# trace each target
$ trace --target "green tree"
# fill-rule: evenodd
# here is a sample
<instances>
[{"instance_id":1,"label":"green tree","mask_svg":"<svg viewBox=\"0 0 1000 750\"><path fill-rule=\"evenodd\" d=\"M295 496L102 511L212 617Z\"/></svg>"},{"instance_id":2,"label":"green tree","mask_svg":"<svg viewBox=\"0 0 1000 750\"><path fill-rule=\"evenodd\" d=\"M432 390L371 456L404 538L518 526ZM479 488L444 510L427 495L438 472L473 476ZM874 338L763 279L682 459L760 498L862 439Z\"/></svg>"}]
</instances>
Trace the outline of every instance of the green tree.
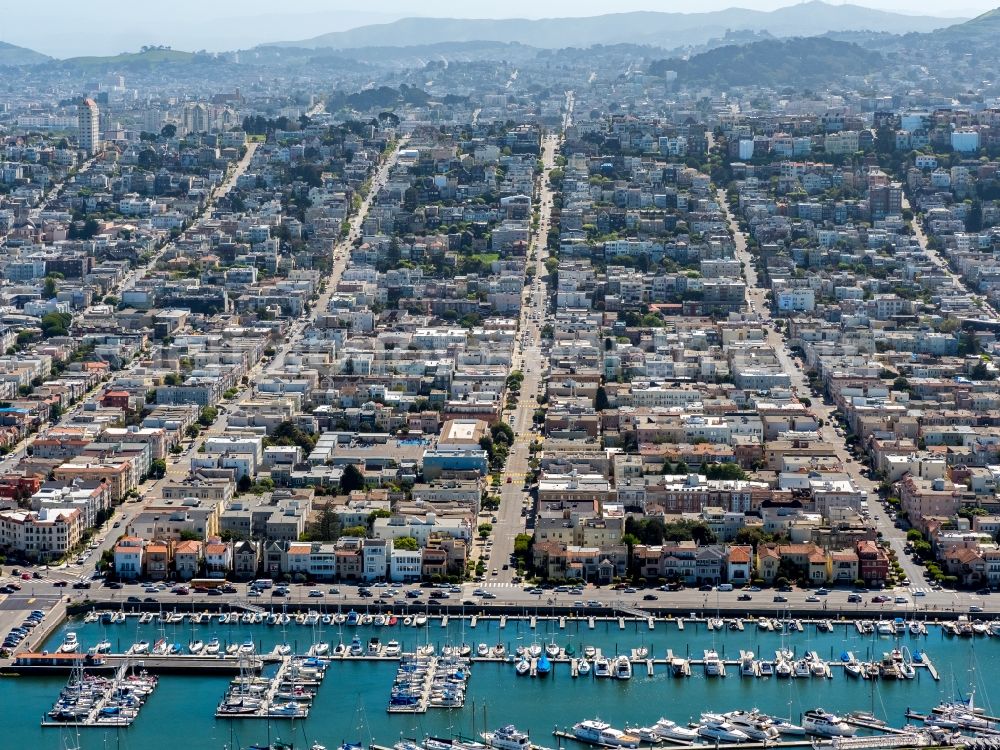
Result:
<instances>
[{"instance_id":1,"label":"green tree","mask_svg":"<svg viewBox=\"0 0 1000 750\"><path fill-rule=\"evenodd\" d=\"M353 464L347 464L344 468L340 481L340 490L342 494L347 494L353 491L360 490L365 487L365 479L363 473Z\"/></svg>"},{"instance_id":2,"label":"green tree","mask_svg":"<svg viewBox=\"0 0 1000 750\"><path fill-rule=\"evenodd\" d=\"M198 421L202 426L207 427L211 426L214 423L218 416L218 410L214 407L210 406L206 406L201 409Z\"/></svg>"},{"instance_id":3,"label":"green tree","mask_svg":"<svg viewBox=\"0 0 1000 750\"><path fill-rule=\"evenodd\" d=\"M190 424L185 430L185 434L188 438L192 439L196 439L200 433L199 427L195 424Z\"/></svg>"},{"instance_id":4,"label":"green tree","mask_svg":"<svg viewBox=\"0 0 1000 750\"><path fill-rule=\"evenodd\" d=\"M44 294L47 299L50 299L56 295L57 291L57 284L56 279L50 275L45 277L43 289L44 289Z\"/></svg>"},{"instance_id":5,"label":"green tree","mask_svg":"<svg viewBox=\"0 0 1000 750\"><path fill-rule=\"evenodd\" d=\"M150 469L149 474L152 478L157 479L163 478L166 474L167 468L167 462L163 459L154 459L150 464Z\"/></svg>"},{"instance_id":6,"label":"green tree","mask_svg":"<svg viewBox=\"0 0 1000 750\"><path fill-rule=\"evenodd\" d=\"M171 123L168 123L162 127L160 133L163 138L167 139L171 139L175 137L177 132L177 126Z\"/></svg>"},{"instance_id":7,"label":"green tree","mask_svg":"<svg viewBox=\"0 0 1000 750\"><path fill-rule=\"evenodd\" d=\"M200 535L194 531L185 529L179 532L179 539L182 541L200 541L201 539Z\"/></svg>"},{"instance_id":8,"label":"green tree","mask_svg":"<svg viewBox=\"0 0 1000 750\"><path fill-rule=\"evenodd\" d=\"M705 466L705 476L711 480L742 480L746 479L746 474L738 464L726 462L727 463L710 463Z\"/></svg>"},{"instance_id":9,"label":"green tree","mask_svg":"<svg viewBox=\"0 0 1000 750\"><path fill-rule=\"evenodd\" d=\"M599 411L602 411L610 408L610 404L605 387L600 385L596 390L594 402L594 408Z\"/></svg>"},{"instance_id":10,"label":"green tree","mask_svg":"<svg viewBox=\"0 0 1000 750\"><path fill-rule=\"evenodd\" d=\"M482 523L478 525L478 533L481 538L486 539L491 533L493 529L492 524L488 523Z\"/></svg>"},{"instance_id":11,"label":"green tree","mask_svg":"<svg viewBox=\"0 0 1000 750\"><path fill-rule=\"evenodd\" d=\"M415 551L420 548L418 542L414 537L407 536L405 537L401 537L394 539L393 546L395 549L404 550Z\"/></svg>"}]
</instances>

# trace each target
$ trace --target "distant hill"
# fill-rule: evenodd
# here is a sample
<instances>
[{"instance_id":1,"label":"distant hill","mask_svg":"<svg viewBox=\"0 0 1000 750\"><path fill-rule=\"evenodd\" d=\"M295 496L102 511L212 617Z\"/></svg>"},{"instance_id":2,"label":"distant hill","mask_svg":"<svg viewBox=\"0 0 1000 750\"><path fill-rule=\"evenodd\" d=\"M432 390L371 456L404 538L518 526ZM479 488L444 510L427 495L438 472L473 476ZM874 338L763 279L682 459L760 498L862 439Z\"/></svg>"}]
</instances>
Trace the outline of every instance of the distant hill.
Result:
<instances>
[{"instance_id":1,"label":"distant hill","mask_svg":"<svg viewBox=\"0 0 1000 750\"><path fill-rule=\"evenodd\" d=\"M4 42L0 42L0 67L9 67L25 65L33 65L45 62L51 59L47 56L33 50Z\"/></svg>"},{"instance_id":2,"label":"distant hill","mask_svg":"<svg viewBox=\"0 0 1000 750\"><path fill-rule=\"evenodd\" d=\"M961 24L953 25L936 32L935 36L941 39L964 39L977 42L986 41L995 42L1000 39L1000 8L996 8Z\"/></svg>"},{"instance_id":3,"label":"distant hill","mask_svg":"<svg viewBox=\"0 0 1000 750\"><path fill-rule=\"evenodd\" d=\"M650 73L660 75L669 70L676 71L678 82L700 85L715 85L723 87L754 85L776 87L818 87L841 80L846 76L862 76L875 72L884 61L879 53L867 50L858 45L822 37L762 41L740 46L734 45L724 46L684 59L678 58L654 61L650 66Z\"/></svg>"},{"instance_id":4,"label":"distant hill","mask_svg":"<svg viewBox=\"0 0 1000 750\"><path fill-rule=\"evenodd\" d=\"M832 5L817 0L766 12L738 8L700 13L633 12L574 18L524 19L501 19L405 18L390 23L362 26L351 30L326 34L296 42L281 42L277 46L343 49L366 47L401 47L449 42L485 41L523 44L540 48L586 47L597 44L643 44L667 48L704 43L731 30L766 31L776 36L812 36L834 31L860 30L899 33L928 32L966 19L904 15L852 5Z\"/></svg>"},{"instance_id":5,"label":"distant hill","mask_svg":"<svg viewBox=\"0 0 1000 750\"><path fill-rule=\"evenodd\" d=\"M203 58L207 60L207 56L198 55L194 53L176 50L164 47L150 47L134 53L124 53L112 56L92 56L69 58L59 61L61 65L70 67L91 68L102 68L106 67L121 68L133 68L174 63L187 64Z\"/></svg>"}]
</instances>

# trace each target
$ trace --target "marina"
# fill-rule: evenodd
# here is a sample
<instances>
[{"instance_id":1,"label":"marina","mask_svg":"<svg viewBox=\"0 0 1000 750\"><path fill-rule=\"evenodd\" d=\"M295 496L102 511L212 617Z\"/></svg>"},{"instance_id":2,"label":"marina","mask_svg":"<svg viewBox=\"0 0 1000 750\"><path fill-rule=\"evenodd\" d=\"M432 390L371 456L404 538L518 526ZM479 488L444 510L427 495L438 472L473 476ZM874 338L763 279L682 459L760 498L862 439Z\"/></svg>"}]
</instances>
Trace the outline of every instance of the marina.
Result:
<instances>
[{"instance_id":1,"label":"marina","mask_svg":"<svg viewBox=\"0 0 1000 750\"><path fill-rule=\"evenodd\" d=\"M78 661L67 684L60 693L53 707L42 720L42 727L59 727L69 725L80 727L128 727L137 718L139 711L157 684L157 678L144 670L135 673L128 662L122 663L111 677L87 674L82 661Z\"/></svg>"},{"instance_id":2,"label":"marina","mask_svg":"<svg viewBox=\"0 0 1000 750\"><path fill-rule=\"evenodd\" d=\"M242 735L268 721L305 726L309 736L329 742L348 731L342 713L330 707L362 701L366 714L386 717L373 741L399 736L445 736L461 728L467 736L474 718L468 704L489 706L490 720L511 723L536 735L586 719L579 709L599 699L604 720L617 727L648 728L662 719L685 729L698 724L706 706L722 714L756 708L791 725L800 725L805 712L820 707L839 713L858 731L850 742L864 743L874 738L896 746L909 711L916 716L942 716L932 710L969 691L969 660L990 658L996 645L990 635L962 637L934 624L890 636L859 632L852 621L833 620L831 629L808 622L767 628L745 619L742 632L728 620L709 631L705 618L656 618L650 631L648 618L626 617L623 631L617 616L591 619L537 615L533 630L528 618L479 617L474 632L469 618L451 615L446 624L436 615L406 626L404 616L365 620L363 612L337 625L336 614L319 611L317 630L290 614L289 623L266 624L270 613L262 612L260 620L172 613L143 622L128 613L116 621L70 619L54 630L35 656L52 659L70 631L76 634L80 657L91 659L104 674L114 674L129 647L140 641L203 644L200 652L131 657L137 669L162 673L155 693L127 730L129 738L162 732L151 721L166 710L179 710L207 737L225 738L232 723ZM37 716L48 710L67 680L51 673L65 667L18 666L13 705L26 700ZM322 686L286 679L294 659L276 651L285 642L301 659L320 639L325 615L329 654L312 660L337 676ZM417 686L415 708L389 697L399 684ZM705 652L715 652L726 677L707 674ZM878 676L869 680L848 673L851 662L869 666ZM890 669L900 656L912 665L912 678ZM886 725L846 717L863 708ZM777 663L787 659L793 670L787 679L774 674ZM111 642L111 654L87 655L93 644ZM403 664L423 665L422 677L399 671ZM989 685L977 684L977 697L986 709ZM934 723L911 717L920 732L930 731ZM183 741L183 727L168 726L165 731ZM522 678L517 669L526 656L529 669ZM781 742L802 743L802 738L782 736ZM215 654L207 657L204 650L215 641ZM251 644L252 652L239 655L239 647ZM266 722L240 723L240 718L257 718ZM675 739L662 739L664 745L684 744ZM233 714L219 710L228 701ZM191 666L171 670L173 662ZM879 668L888 657L886 675ZM549 666L539 675L540 662Z\"/></svg>"}]
</instances>

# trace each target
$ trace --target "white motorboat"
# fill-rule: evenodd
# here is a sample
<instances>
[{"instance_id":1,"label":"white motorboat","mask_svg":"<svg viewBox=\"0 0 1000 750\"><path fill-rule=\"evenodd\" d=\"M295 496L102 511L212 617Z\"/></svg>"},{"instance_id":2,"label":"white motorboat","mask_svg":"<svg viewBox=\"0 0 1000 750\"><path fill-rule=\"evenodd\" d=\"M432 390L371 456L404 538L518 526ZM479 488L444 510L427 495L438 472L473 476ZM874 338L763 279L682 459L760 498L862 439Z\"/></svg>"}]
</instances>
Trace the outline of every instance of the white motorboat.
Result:
<instances>
[{"instance_id":1,"label":"white motorboat","mask_svg":"<svg viewBox=\"0 0 1000 750\"><path fill-rule=\"evenodd\" d=\"M607 658L602 656L596 659L594 663L594 674L595 678L608 678L612 676L611 663Z\"/></svg>"},{"instance_id":2,"label":"white motorboat","mask_svg":"<svg viewBox=\"0 0 1000 750\"><path fill-rule=\"evenodd\" d=\"M129 653L136 655L147 654L150 649L150 642L142 640L132 645L129 650Z\"/></svg>"},{"instance_id":3,"label":"white motorboat","mask_svg":"<svg viewBox=\"0 0 1000 750\"><path fill-rule=\"evenodd\" d=\"M775 675L775 671L773 662L766 660L760 660L758 663L759 677L770 677Z\"/></svg>"},{"instance_id":4,"label":"white motorboat","mask_svg":"<svg viewBox=\"0 0 1000 750\"><path fill-rule=\"evenodd\" d=\"M593 659L596 654L596 648L592 646L585 646L583 650L584 656L588 659Z\"/></svg>"},{"instance_id":5,"label":"white motorboat","mask_svg":"<svg viewBox=\"0 0 1000 750\"><path fill-rule=\"evenodd\" d=\"M542 651L541 645L537 643L534 643L527 647L527 652L529 656L533 658L537 658L541 655Z\"/></svg>"},{"instance_id":6,"label":"white motorboat","mask_svg":"<svg viewBox=\"0 0 1000 750\"><path fill-rule=\"evenodd\" d=\"M823 737L852 736L856 733L856 728L846 723L843 719L836 715L828 712L821 708L806 711L803 715L803 727L807 733Z\"/></svg>"},{"instance_id":7,"label":"white motorboat","mask_svg":"<svg viewBox=\"0 0 1000 750\"><path fill-rule=\"evenodd\" d=\"M107 654L111 652L112 648L112 644L108 639L103 639L96 644L92 649L95 654Z\"/></svg>"},{"instance_id":8,"label":"white motorboat","mask_svg":"<svg viewBox=\"0 0 1000 750\"><path fill-rule=\"evenodd\" d=\"M750 738L746 733L738 729L721 715L709 713L701 715L701 722L697 729L697 734L705 739L722 742L732 742L737 743L746 741Z\"/></svg>"},{"instance_id":9,"label":"white motorboat","mask_svg":"<svg viewBox=\"0 0 1000 750\"><path fill-rule=\"evenodd\" d=\"M515 664L515 671L518 676L527 676L530 672L530 661L522 656Z\"/></svg>"},{"instance_id":10,"label":"white motorboat","mask_svg":"<svg viewBox=\"0 0 1000 750\"><path fill-rule=\"evenodd\" d=\"M188 649L189 653L196 655L201 653L204 649L204 645L203 641L199 640L192 640L188 645Z\"/></svg>"},{"instance_id":11,"label":"white motorboat","mask_svg":"<svg viewBox=\"0 0 1000 750\"><path fill-rule=\"evenodd\" d=\"M723 666L717 651L713 649L706 649L704 652L704 670L706 676L723 676Z\"/></svg>"},{"instance_id":12,"label":"white motorboat","mask_svg":"<svg viewBox=\"0 0 1000 750\"><path fill-rule=\"evenodd\" d=\"M418 627L425 626L427 623L427 617L423 615L417 615L413 621L413 626Z\"/></svg>"},{"instance_id":13,"label":"white motorboat","mask_svg":"<svg viewBox=\"0 0 1000 750\"><path fill-rule=\"evenodd\" d=\"M477 647L477 655L480 657L487 657L490 652L490 647L485 643L479 643Z\"/></svg>"},{"instance_id":14,"label":"white motorboat","mask_svg":"<svg viewBox=\"0 0 1000 750\"><path fill-rule=\"evenodd\" d=\"M804 727L794 724L790 720L779 717L770 717L773 726L781 735L794 736L803 736L806 734Z\"/></svg>"},{"instance_id":15,"label":"white motorboat","mask_svg":"<svg viewBox=\"0 0 1000 750\"><path fill-rule=\"evenodd\" d=\"M80 644L76 633L71 631L72 632L67 632L62 643L58 648L58 652L63 653L74 653L80 651Z\"/></svg>"},{"instance_id":16,"label":"white motorboat","mask_svg":"<svg viewBox=\"0 0 1000 750\"><path fill-rule=\"evenodd\" d=\"M493 732L485 732L480 736L485 740L487 745L495 750L532 750L532 746L529 735L525 732L520 731L512 725L507 725L497 729Z\"/></svg>"},{"instance_id":17,"label":"white motorboat","mask_svg":"<svg viewBox=\"0 0 1000 750\"><path fill-rule=\"evenodd\" d=\"M696 730L681 726L669 719L661 718L653 725L653 728L661 738L686 742L693 742L697 739L698 735Z\"/></svg>"},{"instance_id":18,"label":"white motorboat","mask_svg":"<svg viewBox=\"0 0 1000 750\"><path fill-rule=\"evenodd\" d=\"M399 642L395 640L391 640L386 643L383 654L387 657L391 657L392 658L399 657L401 650Z\"/></svg>"},{"instance_id":19,"label":"white motorboat","mask_svg":"<svg viewBox=\"0 0 1000 750\"><path fill-rule=\"evenodd\" d=\"M774 672L777 678L791 678L794 671L791 663L784 659L780 659L775 663Z\"/></svg>"},{"instance_id":20,"label":"white motorboat","mask_svg":"<svg viewBox=\"0 0 1000 750\"><path fill-rule=\"evenodd\" d=\"M614 728L599 719L580 721L573 726L574 737L583 743L608 747L638 748L640 741L638 737Z\"/></svg>"},{"instance_id":21,"label":"white motorboat","mask_svg":"<svg viewBox=\"0 0 1000 750\"><path fill-rule=\"evenodd\" d=\"M633 735L639 738L640 742L651 745L661 743L662 739L653 727L638 727L626 726L624 731L628 734Z\"/></svg>"},{"instance_id":22,"label":"white motorboat","mask_svg":"<svg viewBox=\"0 0 1000 750\"><path fill-rule=\"evenodd\" d=\"M628 657L623 655L618 657L615 661L614 666L614 675L616 679L625 680L631 679L633 674L632 664Z\"/></svg>"},{"instance_id":23,"label":"white motorboat","mask_svg":"<svg viewBox=\"0 0 1000 750\"><path fill-rule=\"evenodd\" d=\"M504 657L506 652L503 644L497 644L492 651L494 657L500 658Z\"/></svg>"},{"instance_id":24,"label":"white motorboat","mask_svg":"<svg viewBox=\"0 0 1000 750\"><path fill-rule=\"evenodd\" d=\"M779 735L778 731L772 725L770 720L756 712L735 711L725 714L726 719L737 729L745 733L752 740L766 742L776 739Z\"/></svg>"}]
</instances>

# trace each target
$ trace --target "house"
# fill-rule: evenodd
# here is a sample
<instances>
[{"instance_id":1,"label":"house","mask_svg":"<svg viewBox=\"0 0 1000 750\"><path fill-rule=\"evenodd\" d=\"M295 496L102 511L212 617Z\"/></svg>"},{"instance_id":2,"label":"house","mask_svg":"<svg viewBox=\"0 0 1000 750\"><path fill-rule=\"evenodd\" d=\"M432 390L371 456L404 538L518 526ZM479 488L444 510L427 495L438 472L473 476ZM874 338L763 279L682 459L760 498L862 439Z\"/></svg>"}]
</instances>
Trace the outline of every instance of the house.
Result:
<instances>
[{"instance_id":1,"label":"house","mask_svg":"<svg viewBox=\"0 0 1000 750\"><path fill-rule=\"evenodd\" d=\"M389 565L389 540L381 539L366 539L362 549L363 565L362 578L366 581L380 581L385 579Z\"/></svg>"},{"instance_id":2,"label":"house","mask_svg":"<svg viewBox=\"0 0 1000 750\"><path fill-rule=\"evenodd\" d=\"M202 550L202 543L195 540L185 540L175 544L173 552L174 565L177 578L181 580L189 580L200 576L203 555Z\"/></svg>"},{"instance_id":3,"label":"house","mask_svg":"<svg viewBox=\"0 0 1000 750\"><path fill-rule=\"evenodd\" d=\"M390 580L397 582L407 582L419 580L422 574L422 551L393 548L390 554Z\"/></svg>"},{"instance_id":4,"label":"house","mask_svg":"<svg viewBox=\"0 0 1000 750\"><path fill-rule=\"evenodd\" d=\"M225 578L233 569L233 561L232 546L216 538L214 538L205 543L204 549L206 578Z\"/></svg>"},{"instance_id":5,"label":"house","mask_svg":"<svg viewBox=\"0 0 1000 750\"><path fill-rule=\"evenodd\" d=\"M119 579L135 579L143 575L144 551L145 540L137 537L123 537L116 544L114 550L114 571Z\"/></svg>"},{"instance_id":6,"label":"house","mask_svg":"<svg viewBox=\"0 0 1000 750\"><path fill-rule=\"evenodd\" d=\"M147 576L154 580L163 580L167 578L170 570L171 554L171 547L169 543L163 541L155 540L147 543L145 550L146 561L145 564Z\"/></svg>"},{"instance_id":7,"label":"house","mask_svg":"<svg viewBox=\"0 0 1000 750\"><path fill-rule=\"evenodd\" d=\"M859 578L859 557L856 551L852 549L833 550L829 554L829 564L828 579L834 583L852 583Z\"/></svg>"},{"instance_id":8,"label":"house","mask_svg":"<svg viewBox=\"0 0 1000 750\"><path fill-rule=\"evenodd\" d=\"M234 576L239 579L251 579L256 576L260 563L260 550L258 544L252 541L244 540L235 543L233 550L233 568Z\"/></svg>"},{"instance_id":9,"label":"house","mask_svg":"<svg viewBox=\"0 0 1000 750\"><path fill-rule=\"evenodd\" d=\"M739 585L747 583L751 580L752 574L753 550L750 545L731 545L726 548L726 580L735 585Z\"/></svg>"}]
</instances>

